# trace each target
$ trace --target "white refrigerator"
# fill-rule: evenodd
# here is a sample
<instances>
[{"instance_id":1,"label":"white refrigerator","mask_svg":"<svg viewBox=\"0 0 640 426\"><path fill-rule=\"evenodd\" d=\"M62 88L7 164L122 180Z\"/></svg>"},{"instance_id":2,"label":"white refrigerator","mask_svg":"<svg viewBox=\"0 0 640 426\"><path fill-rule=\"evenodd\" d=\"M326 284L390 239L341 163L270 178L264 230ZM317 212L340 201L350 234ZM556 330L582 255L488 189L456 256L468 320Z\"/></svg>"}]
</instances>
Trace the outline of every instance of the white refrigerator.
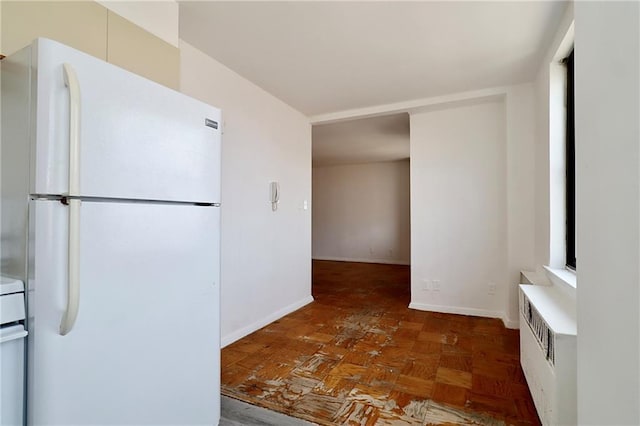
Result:
<instances>
[{"instance_id":1,"label":"white refrigerator","mask_svg":"<svg viewBox=\"0 0 640 426\"><path fill-rule=\"evenodd\" d=\"M28 339L27 343L26 404L28 425L218 425L220 408L219 264L220 218L220 110L51 40L39 39L29 47L2 60L2 274L26 282Z\"/></svg>"}]
</instances>

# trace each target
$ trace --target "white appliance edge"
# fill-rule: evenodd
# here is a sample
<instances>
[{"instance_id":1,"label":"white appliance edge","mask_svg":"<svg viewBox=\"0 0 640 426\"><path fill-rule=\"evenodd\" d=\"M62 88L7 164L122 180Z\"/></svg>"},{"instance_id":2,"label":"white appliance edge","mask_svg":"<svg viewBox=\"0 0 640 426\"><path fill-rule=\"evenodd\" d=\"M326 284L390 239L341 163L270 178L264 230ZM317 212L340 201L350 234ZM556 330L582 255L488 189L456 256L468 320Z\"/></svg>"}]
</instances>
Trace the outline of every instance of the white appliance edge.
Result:
<instances>
[{"instance_id":1,"label":"white appliance edge","mask_svg":"<svg viewBox=\"0 0 640 426\"><path fill-rule=\"evenodd\" d=\"M55 42L39 38L30 48L3 60L2 271L27 282L28 322L28 354L27 411L29 424L217 424L219 417L219 318L220 130L210 125L221 121L219 110ZM69 88L65 83L64 64L70 65L79 83L79 189L69 191ZM70 258L76 257L79 280L79 307L76 322L68 335L60 335L60 323L66 309ZM78 200L78 253L69 254L69 197Z\"/></svg>"}]
</instances>

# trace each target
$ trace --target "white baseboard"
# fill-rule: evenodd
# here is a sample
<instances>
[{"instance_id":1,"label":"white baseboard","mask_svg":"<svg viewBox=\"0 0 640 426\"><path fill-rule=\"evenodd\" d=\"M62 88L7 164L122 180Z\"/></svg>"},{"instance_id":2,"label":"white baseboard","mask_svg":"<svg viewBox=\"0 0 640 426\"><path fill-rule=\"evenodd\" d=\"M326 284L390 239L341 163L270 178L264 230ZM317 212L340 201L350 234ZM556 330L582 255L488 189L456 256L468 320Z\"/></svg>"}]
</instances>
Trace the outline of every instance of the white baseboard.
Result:
<instances>
[{"instance_id":1,"label":"white baseboard","mask_svg":"<svg viewBox=\"0 0 640 426\"><path fill-rule=\"evenodd\" d=\"M402 260L380 259L351 258L333 257L316 256L312 257L313 260L328 261L351 262L362 263L392 264L395 265L404 265L409 266L411 262Z\"/></svg>"},{"instance_id":2,"label":"white baseboard","mask_svg":"<svg viewBox=\"0 0 640 426\"><path fill-rule=\"evenodd\" d=\"M501 318L506 328L513 329L519 329L519 320L517 319L510 319L505 316Z\"/></svg>"},{"instance_id":3,"label":"white baseboard","mask_svg":"<svg viewBox=\"0 0 640 426\"><path fill-rule=\"evenodd\" d=\"M223 348L236 341L273 322L289 314L314 301L313 297L310 295L303 299L293 303L247 326L223 336L221 340L221 345Z\"/></svg>"},{"instance_id":4,"label":"white baseboard","mask_svg":"<svg viewBox=\"0 0 640 426\"><path fill-rule=\"evenodd\" d=\"M457 314L483 317L501 319L507 329L508 328L517 329L519 324L517 320L511 320L507 318L504 312L487 310L472 308L456 307L452 306L432 305L411 302L409 308L418 310L435 312Z\"/></svg>"}]
</instances>

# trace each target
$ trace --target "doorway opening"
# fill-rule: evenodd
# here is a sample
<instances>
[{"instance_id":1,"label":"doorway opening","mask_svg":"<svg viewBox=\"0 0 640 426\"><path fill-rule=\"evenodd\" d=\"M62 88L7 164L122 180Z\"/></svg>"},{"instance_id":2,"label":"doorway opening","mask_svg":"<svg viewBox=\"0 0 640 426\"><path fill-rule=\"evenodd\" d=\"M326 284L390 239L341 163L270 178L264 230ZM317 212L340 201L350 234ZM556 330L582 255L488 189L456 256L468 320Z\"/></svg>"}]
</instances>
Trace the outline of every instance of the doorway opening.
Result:
<instances>
[{"instance_id":1,"label":"doorway opening","mask_svg":"<svg viewBox=\"0 0 640 426\"><path fill-rule=\"evenodd\" d=\"M407 277L411 256L410 199L409 116L406 112L391 115L314 125L312 131L312 253L314 271L321 262L339 262L396 265L407 270ZM336 265L336 270L343 271L348 265ZM314 293L318 290L313 282Z\"/></svg>"}]
</instances>

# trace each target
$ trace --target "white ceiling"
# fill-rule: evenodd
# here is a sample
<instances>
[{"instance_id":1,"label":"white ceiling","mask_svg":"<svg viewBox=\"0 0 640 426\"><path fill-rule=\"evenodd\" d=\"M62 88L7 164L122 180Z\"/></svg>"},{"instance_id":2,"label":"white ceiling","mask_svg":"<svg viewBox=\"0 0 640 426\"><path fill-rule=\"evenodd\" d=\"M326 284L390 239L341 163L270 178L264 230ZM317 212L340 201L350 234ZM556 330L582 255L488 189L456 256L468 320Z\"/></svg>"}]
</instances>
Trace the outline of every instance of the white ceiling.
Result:
<instances>
[{"instance_id":1,"label":"white ceiling","mask_svg":"<svg viewBox=\"0 0 640 426\"><path fill-rule=\"evenodd\" d=\"M314 2L258 2L180 1L180 37L295 108L309 116L530 81L539 67L542 52L567 3L552 1L486 1L364 2Z\"/></svg>"},{"instance_id":2,"label":"white ceiling","mask_svg":"<svg viewBox=\"0 0 640 426\"><path fill-rule=\"evenodd\" d=\"M184 1L180 0L180 37L293 107L311 117L325 114L513 84L532 80L539 67L543 51L567 4L561 1L391 1L341 1L255 2L233 1ZM396 160L409 158L409 121L407 113L313 126L312 155L314 166Z\"/></svg>"},{"instance_id":3,"label":"white ceiling","mask_svg":"<svg viewBox=\"0 0 640 426\"><path fill-rule=\"evenodd\" d=\"M409 115L405 113L372 118L361 119L329 124L315 125L312 130L312 156L313 166L362 163L398 160L409 158Z\"/></svg>"}]
</instances>

